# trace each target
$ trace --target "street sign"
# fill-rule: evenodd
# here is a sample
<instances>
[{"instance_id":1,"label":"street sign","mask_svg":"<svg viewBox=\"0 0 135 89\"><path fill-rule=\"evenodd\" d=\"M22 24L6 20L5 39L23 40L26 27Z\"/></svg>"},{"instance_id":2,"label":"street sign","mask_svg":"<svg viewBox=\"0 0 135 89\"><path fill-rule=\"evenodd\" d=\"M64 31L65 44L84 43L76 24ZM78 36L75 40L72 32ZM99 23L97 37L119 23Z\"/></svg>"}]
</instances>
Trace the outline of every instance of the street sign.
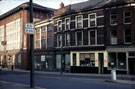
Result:
<instances>
[{"instance_id":1,"label":"street sign","mask_svg":"<svg viewBox=\"0 0 135 89\"><path fill-rule=\"evenodd\" d=\"M34 34L34 24L32 23L26 23L25 26L25 33L28 34Z\"/></svg>"}]
</instances>

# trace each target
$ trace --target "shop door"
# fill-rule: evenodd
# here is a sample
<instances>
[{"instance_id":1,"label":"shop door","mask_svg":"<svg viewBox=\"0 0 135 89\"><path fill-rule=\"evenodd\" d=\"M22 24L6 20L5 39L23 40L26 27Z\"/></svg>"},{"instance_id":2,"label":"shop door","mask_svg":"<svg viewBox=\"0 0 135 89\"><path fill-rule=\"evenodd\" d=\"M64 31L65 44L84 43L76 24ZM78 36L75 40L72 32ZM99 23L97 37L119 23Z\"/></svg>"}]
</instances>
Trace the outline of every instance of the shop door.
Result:
<instances>
[{"instance_id":1,"label":"shop door","mask_svg":"<svg viewBox=\"0 0 135 89\"><path fill-rule=\"evenodd\" d=\"M98 55L99 63L99 73L102 74L103 74L104 68L104 60L103 62L104 58L103 53L99 53Z\"/></svg>"},{"instance_id":2,"label":"shop door","mask_svg":"<svg viewBox=\"0 0 135 89\"><path fill-rule=\"evenodd\" d=\"M128 65L129 69L128 67L129 71L130 76L131 75L135 75L135 58L129 58L128 61Z\"/></svg>"}]
</instances>

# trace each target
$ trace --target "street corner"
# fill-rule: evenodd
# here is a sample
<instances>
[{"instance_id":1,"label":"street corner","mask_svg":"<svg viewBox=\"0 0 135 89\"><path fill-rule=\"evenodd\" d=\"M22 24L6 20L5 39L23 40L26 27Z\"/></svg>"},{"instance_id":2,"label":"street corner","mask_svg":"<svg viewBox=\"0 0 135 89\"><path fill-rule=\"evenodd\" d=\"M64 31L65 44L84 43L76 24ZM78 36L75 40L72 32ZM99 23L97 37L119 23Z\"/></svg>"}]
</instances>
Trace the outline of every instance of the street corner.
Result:
<instances>
[{"instance_id":1,"label":"street corner","mask_svg":"<svg viewBox=\"0 0 135 89\"><path fill-rule=\"evenodd\" d=\"M125 80L105 80L105 82L117 83L124 84L128 84L132 85L135 84L135 81Z\"/></svg>"},{"instance_id":2,"label":"street corner","mask_svg":"<svg viewBox=\"0 0 135 89\"><path fill-rule=\"evenodd\" d=\"M36 86L34 88L30 88L30 86L28 85L23 84L19 83L16 83L4 81L0 81L0 89L45 89L47 88L43 88Z\"/></svg>"}]
</instances>

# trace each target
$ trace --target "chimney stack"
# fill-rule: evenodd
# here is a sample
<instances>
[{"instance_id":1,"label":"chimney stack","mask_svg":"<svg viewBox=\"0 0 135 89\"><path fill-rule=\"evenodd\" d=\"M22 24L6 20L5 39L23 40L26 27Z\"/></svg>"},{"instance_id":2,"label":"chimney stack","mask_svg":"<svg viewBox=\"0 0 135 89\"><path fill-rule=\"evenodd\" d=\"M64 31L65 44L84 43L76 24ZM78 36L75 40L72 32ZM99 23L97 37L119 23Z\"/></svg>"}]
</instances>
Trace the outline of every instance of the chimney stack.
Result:
<instances>
[{"instance_id":1,"label":"chimney stack","mask_svg":"<svg viewBox=\"0 0 135 89\"><path fill-rule=\"evenodd\" d=\"M60 4L60 8L64 8L64 5L62 1Z\"/></svg>"}]
</instances>

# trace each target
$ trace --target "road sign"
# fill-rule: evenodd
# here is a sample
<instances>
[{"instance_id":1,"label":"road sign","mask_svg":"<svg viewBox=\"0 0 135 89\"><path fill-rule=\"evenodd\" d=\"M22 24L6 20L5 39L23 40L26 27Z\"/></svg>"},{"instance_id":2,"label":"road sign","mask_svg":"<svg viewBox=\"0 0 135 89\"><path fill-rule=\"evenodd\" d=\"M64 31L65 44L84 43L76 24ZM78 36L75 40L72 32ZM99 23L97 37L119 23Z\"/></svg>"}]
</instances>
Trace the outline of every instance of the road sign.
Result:
<instances>
[{"instance_id":1,"label":"road sign","mask_svg":"<svg viewBox=\"0 0 135 89\"><path fill-rule=\"evenodd\" d=\"M28 34L34 34L34 24L32 23L26 23L25 26L25 33Z\"/></svg>"}]
</instances>

